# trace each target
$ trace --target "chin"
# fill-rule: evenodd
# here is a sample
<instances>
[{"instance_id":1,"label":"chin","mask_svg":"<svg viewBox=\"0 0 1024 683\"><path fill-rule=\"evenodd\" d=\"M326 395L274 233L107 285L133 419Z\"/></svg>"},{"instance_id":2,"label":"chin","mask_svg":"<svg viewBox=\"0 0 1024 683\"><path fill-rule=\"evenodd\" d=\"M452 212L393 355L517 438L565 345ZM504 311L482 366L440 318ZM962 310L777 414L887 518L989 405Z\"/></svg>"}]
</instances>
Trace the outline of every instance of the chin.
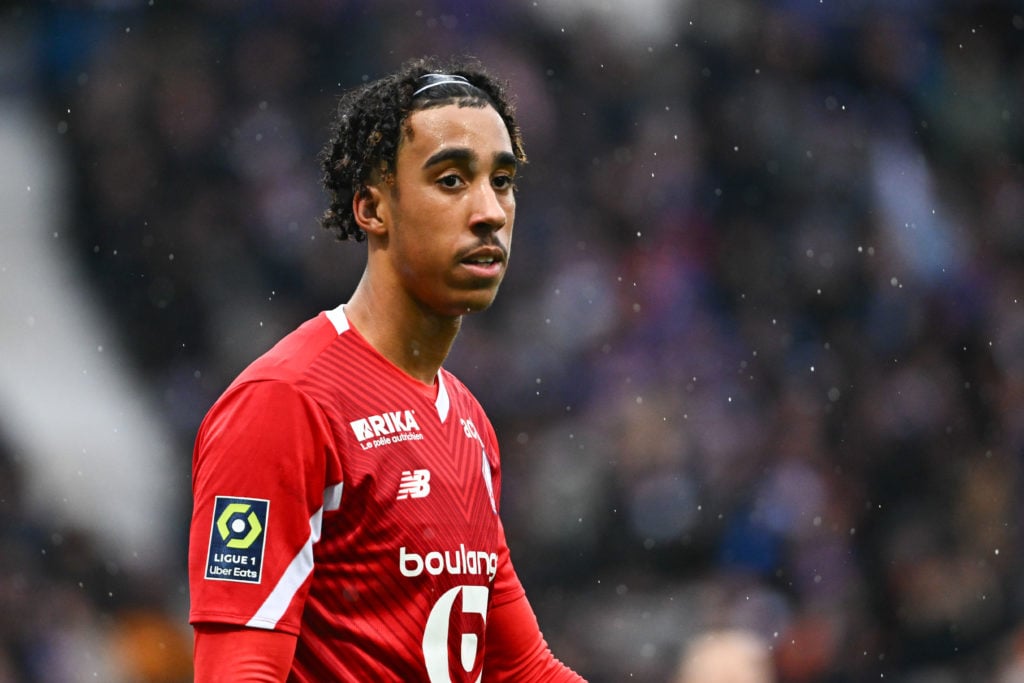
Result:
<instances>
[{"instance_id":1,"label":"chin","mask_svg":"<svg viewBox=\"0 0 1024 683\"><path fill-rule=\"evenodd\" d=\"M481 312L487 310L493 304L493 298L485 302L479 303L475 302L466 304L460 311L460 314L471 314Z\"/></svg>"},{"instance_id":2,"label":"chin","mask_svg":"<svg viewBox=\"0 0 1024 683\"><path fill-rule=\"evenodd\" d=\"M484 311L491 307L496 298L497 287L482 287L451 289L442 297L422 300L426 307L439 315L455 317Z\"/></svg>"},{"instance_id":3,"label":"chin","mask_svg":"<svg viewBox=\"0 0 1024 683\"><path fill-rule=\"evenodd\" d=\"M460 315L476 313L484 311L491 307L496 297L495 292L491 292L477 297L472 297L467 299L458 306L458 310Z\"/></svg>"}]
</instances>

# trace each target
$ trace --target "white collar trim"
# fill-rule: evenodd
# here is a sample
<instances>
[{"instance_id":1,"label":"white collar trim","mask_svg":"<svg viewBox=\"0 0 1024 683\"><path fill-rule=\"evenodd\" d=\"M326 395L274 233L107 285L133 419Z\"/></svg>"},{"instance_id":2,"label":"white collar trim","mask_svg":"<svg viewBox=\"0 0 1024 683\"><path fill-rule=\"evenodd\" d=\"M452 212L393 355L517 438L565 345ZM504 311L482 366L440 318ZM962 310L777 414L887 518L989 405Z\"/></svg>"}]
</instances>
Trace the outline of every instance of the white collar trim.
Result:
<instances>
[{"instance_id":1,"label":"white collar trim","mask_svg":"<svg viewBox=\"0 0 1024 683\"><path fill-rule=\"evenodd\" d=\"M435 406L440 420L443 424L446 420L450 411L450 398L441 372L437 372L436 379L438 383L438 393L435 402ZM344 312L344 305L342 304L333 309L326 311L326 315L339 335L352 328Z\"/></svg>"}]
</instances>

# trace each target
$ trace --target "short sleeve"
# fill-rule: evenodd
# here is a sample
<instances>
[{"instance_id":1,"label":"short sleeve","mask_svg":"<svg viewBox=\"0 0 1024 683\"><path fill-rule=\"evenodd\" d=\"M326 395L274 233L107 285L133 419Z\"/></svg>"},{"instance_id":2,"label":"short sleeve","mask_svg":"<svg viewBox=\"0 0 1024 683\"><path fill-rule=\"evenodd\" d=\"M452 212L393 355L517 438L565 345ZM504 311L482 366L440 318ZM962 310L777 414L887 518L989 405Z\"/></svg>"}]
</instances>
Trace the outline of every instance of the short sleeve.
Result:
<instances>
[{"instance_id":1,"label":"short sleeve","mask_svg":"<svg viewBox=\"0 0 1024 683\"><path fill-rule=\"evenodd\" d=\"M506 541L503 525L500 529L500 542L498 556L498 565L493 587L492 607L501 605L516 600L526 594L515 571L511 561L510 551Z\"/></svg>"},{"instance_id":2,"label":"short sleeve","mask_svg":"<svg viewBox=\"0 0 1024 683\"><path fill-rule=\"evenodd\" d=\"M330 428L319 406L305 394L284 381L245 382L229 389L208 413L198 433L193 456L193 511L190 529L189 567L191 623L233 624L298 633L313 564L313 544L319 537L325 487L325 458L333 446Z\"/></svg>"}]
</instances>

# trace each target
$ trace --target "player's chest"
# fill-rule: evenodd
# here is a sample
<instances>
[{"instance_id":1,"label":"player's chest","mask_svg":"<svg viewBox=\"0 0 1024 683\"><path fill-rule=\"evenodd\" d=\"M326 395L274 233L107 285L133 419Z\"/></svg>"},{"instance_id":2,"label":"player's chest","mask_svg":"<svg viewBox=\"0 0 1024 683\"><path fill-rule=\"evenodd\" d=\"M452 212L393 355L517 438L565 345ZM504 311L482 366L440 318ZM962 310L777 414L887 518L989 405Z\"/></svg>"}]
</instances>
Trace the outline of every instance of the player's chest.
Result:
<instances>
[{"instance_id":1,"label":"player's chest","mask_svg":"<svg viewBox=\"0 0 1024 683\"><path fill-rule=\"evenodd\" d=\"M453 414L443 421L429 411L410 408L383 411L350 421L343 461L345 502L359 511L359 521L361 525L411 530L424 527L462 529L486 526L491 517L496 525L495 489L498 481L495 464L478 432L472 417Z\"/></svg>"}]
</instances>

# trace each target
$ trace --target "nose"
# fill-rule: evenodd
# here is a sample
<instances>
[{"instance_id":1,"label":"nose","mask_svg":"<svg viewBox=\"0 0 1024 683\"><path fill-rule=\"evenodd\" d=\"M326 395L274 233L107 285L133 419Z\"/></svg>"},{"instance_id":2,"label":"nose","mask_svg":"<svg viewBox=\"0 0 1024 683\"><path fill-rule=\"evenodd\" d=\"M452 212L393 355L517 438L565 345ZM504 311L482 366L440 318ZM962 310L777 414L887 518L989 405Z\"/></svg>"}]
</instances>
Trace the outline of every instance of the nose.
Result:
<instances>
[{"instance_id":1,"label":"nose","mask_svg":"<svg viewBox=\"0 0 1024 683\"><path fill-rule=\"evenodd\" d=\"M498 194L489 182L480 184L478 191L474 193L474 211L470 223L475 228L480 227L492 231L496 231L504 227L508 219L508 199Z\"/></svg>"}]
</instances>

